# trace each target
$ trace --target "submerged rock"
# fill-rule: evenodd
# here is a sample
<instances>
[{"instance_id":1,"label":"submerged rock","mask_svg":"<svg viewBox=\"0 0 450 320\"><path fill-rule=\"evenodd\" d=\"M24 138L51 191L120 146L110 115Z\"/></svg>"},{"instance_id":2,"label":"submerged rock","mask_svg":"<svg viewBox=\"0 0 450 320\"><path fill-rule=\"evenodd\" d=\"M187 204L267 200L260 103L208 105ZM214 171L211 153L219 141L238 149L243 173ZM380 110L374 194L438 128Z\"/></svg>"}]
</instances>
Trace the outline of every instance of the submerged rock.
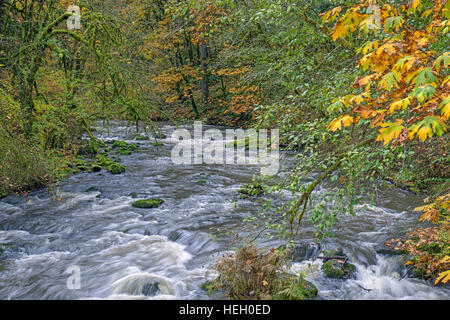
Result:
<instances>
[{"instance_id":1,"label":"submerged rock","mask_svg":"<svg viewBox=\"0 0 450 320\"><path fill-rule=\"evenodd\" d=\"M178 240L181 236L181 234L177 231L173 231L169 233L168 238L170 241L174 241Z\"/></svg>"},{"instance_id":2,"label":"submerged rock","mask_svg":"<svg viewBox=\"0 0 450 320\"><path fill-rule=\"evenodd\" d=\"M287 248L290 250L290 254L293 262L300 262L306 260L313 259L313 260L317 257L320 246L318 243L304 241L306 242L297 242L292 245L294 246ZM286 248L286 246L282 246L279 248Z\"/></svg>"},{"instance_id":3,"label":"submerged rock","mask_svg":"<svg viewBox=\"0 0 450 320\"><path fill-rule=\"evenodd\" d=\"M157 139L166 139L167 137L166 135L160 132L158 133L153 133L153 137Z\"/></svg>"},{"instance_id":4,"label":"submerged rock","mask_svg":"<svg viewBox=\"0 0 450 320\"><path fill-rule=\"evenodd\" d=\"M154 282L152 283L146 283L143 285L141 293L145 296L155 296L159 291L159 284L158 282Z\"/></svg>"},{"instance_id":5,"label":"submerged rock","mask_svg":"<svg viewBox=\"0 0 450 320\"><path fill-rule=\"evenodd\" d=\"M87 192L95 192L99 191L99 188L97 186L93 186L88 188L84 191Z\"/></svg>"},{"instance_id":6,"label":"submerged rock","mask_svg":"<svg viewBox=\"0 0 450 320\"><path fill-rule=\"evenodd\" d=\"M152 198L154 199L149 199L139 200L132 203L132 206L138 208L156 208L160 206L164 201L164 200L157 198Z\"/></svg>"}]
</instances>

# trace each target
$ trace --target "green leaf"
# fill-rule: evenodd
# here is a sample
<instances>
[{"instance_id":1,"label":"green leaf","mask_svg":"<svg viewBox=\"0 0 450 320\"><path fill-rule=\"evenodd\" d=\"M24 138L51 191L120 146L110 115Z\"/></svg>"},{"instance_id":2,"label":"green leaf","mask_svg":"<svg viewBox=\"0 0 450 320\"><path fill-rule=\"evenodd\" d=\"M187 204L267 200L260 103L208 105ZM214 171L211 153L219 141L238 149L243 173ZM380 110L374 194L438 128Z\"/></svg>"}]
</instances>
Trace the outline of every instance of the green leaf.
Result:
<instances>
[{"instance_id":1,"label":"green leaf","mask_svg":"<svg viewBox=\"0 0 450 320\"><path fill-rule=\"evenodd\" d=\"M448 66L450 63L450 52L445 52L445 53L438 57L435 62L435 67L437 72L440 72L441 66L443 64L444 64L444 68L448 68Z\"/></svg>"},{"instance_id":2,"label":"green leaf","mask_svg":"<svg viewBox=\"0 0 450 320\"><path fill-rule=\"evenodd\" d=\"M414 88L414 89L410 94L409 96L417 98L420 103L422 103L425 99L429 98L428 99L432 97L435 91L435 88L432 86L428 84L427 85L419 87Z\"/></svg>"},{"instance_id":3,"label":"green leaf","mask_svg":"<svg viewBox=\"0 0 450 320\"><path fill-rule=\"evenodd\" d=\"M419 72L416 78L416 86L418 86L434 82L438 79L437 78L432 72L430 67L428 67Z\"/></svg>"},{"instance_id":4,"label":"green leaf","mask_svg":"<svg viewBox=\"0 0 450 320\"><path fill-rule=\"evenodd\" d=\"M427 117L411 126L409 135L411 140L416 134L423 143L427 138L431 138L434 134L440 136L447 131L446 125L439 117L433 116L427 116Z\"/></svg>"}]
</instances>

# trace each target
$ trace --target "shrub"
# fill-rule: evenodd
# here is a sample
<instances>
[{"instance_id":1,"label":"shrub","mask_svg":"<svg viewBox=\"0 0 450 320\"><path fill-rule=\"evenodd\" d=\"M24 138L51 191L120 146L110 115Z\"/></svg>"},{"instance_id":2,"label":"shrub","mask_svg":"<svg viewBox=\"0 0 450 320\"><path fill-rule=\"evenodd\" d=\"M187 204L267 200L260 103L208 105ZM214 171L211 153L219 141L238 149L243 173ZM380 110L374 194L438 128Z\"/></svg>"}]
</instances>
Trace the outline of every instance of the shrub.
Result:
<instances>
[{"instance_id":1,"label":"shrub","mask_svg":"<svg viewBox=\"0 0 450 320\"><path fill-rule=\"evenodd\" d=\"M289 274L284 271L290 264L290 259L289 250L277 249L279 250L272 249L264 254L254 245L245 245L233 254L226 254L215 264L214 269L220 275L208 285L208 291L211 291L211 287L224 293L230 299L283 299L302 300L306 298L314 298L317 294L317 288L311 283L305 280L301 277L297 277Z\"/></svg>"}]
</instances>

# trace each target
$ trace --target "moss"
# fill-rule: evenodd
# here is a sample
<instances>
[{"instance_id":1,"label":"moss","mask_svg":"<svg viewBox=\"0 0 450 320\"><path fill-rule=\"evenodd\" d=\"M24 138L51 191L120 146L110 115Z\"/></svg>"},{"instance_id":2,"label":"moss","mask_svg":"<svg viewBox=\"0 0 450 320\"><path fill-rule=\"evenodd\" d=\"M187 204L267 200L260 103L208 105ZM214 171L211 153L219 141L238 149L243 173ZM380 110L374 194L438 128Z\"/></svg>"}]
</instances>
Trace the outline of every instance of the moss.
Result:
<instances>
[{"instance_id":1,"label":"moss","mask_svg":"<svg viewBox=\"0 0 450 320\"><path fill-rule=\"evenodd\" d=\"M196 183L200 185L202 185L206 184L206 180L200 179L202 180L198 180Z\"/></svg>"},{"instance_id":2,"label":"moss","mask_svg":"<svg viewBox=\"0 0 450 320\"><path fill-rule=\"evenodd\" d=\"M250 140L247 136L245 139L237 139L233 141L227 142L225 145L226 148L240 148L244 147L246 151L250 149L249 144L250 144ZM268 138L267 142L267 146L270 147L270 141ZM259 148L259 141L257 141L257 148Z\"/></svg>"},{"instance_id":3,"label":"moss","mask_svg":"<svg viewBox=\"0 0 450 320\"><path fill-rule=\"evenodd\" d=\"M159 146L163 146L163 143L158 141L156 141L151 144L156 147Z\"/></svg>"},{"instance_id":4,"label":"moss","mask_svg":"<svg viewBox=\"0 0 450 320\"><path fill-rule=\"evenodd\" d=\"M422 244L417 247L417 249L421 251L425 251L431 254L437 254L441 252L442 250L439 244L437 243L433 243L429 244Z\"/></svg>"},{"instance_id":5,"label":"moss","mask_svg":"<svg viewBox=\"0 0 450 320\"><path fill-rule=\"evenodd\" d=\"M131 151L133 151L139 148L140 147L136 144L128 144L127 149Z\"/></svg>"},{"instance_id":6,"label":"moss","mask_svg":"<svg viewBox=\"0 0 450 320\"><path fill-rule=\"evenodd\" d=\"M118 148L127 148L128 145L129 144L124 141L119 140L115 140L112 145L112 147L113 149Z\"/></svg>"},{"instance_id":7,"label":"moss","mask_svg":"<svg viewBox=\"0 0 450 320\"><path fill-rule=\"evenodd\" d=\"M137 198L138 196L139 195L135 192L133 192L128 195L133 198Z\"/></svg>"},{"instance_id":8,"label":"moss","mask_svg":"<svg viewBox=\"0 0 450 320\"><path fill-rule=\"evenodd\" d=\"M129 150L124 148L121 148L117 150L117 153L121 155L128 155L132 154L132 151Z\"/></svg>"},{"instance_id":9,"label":"moss","mask_svg":"<svg viewBox=\"0 0 450 320\"><path fill-rule=\"evenodd\" d=\"M247 196L259 196L264 194L265 192L265 188L259 183L253 183L251 184L246 184L241 187L238 191L238 192Z\"/></svg>"},{"instance_id":10,"label":"moss","mask_svg":"<svg viewBox=\"0 0 450 320\"><path fill-rule=\"evenodd\" d=\"M89 169L89 167L85 165L77 165L77 168L82 171L88 171Z\"/></svg>"},{"instance_id":11,"label":"moss","mask_svg":"<svg viewBox=\"0 0 450 320\"><path fill-rule=\"evenodd\" d=\"M352 273L356 271L356 266L350 263L345 263L344 267L342 264L335 259L332 259L323 263L322 268L322 269L327 277L331 278L346 279L350 277Z\"/></svg>"},{"instance_id":12,"label":"moss","mask_svg":"<svg viewBox=\"0 0 450 320\"><path fill-rule=\"evenodd\" d=\"M157 198L152 198L154 199L149 199L139 200L132 203L132 206L138 208L156 208L160 206L164 201L164 200Z\"/></svg>"},{"instance_id":13,"label":"moss","mask_svg":"<svg viewBox=\"0 0 450 320\"><path fill-rule=\"evenodd\" d=\"M136 135L135 138L135 140L140 141L149 140L149 137L147 136L140 135Z\"/></svg>"},{"instance_id":14,"label":"moss","mask_svg":"<svg viewBox=\"0 0 450 320\"><path fill-rule=\"evenodd\" d=\"M207 281L200 286L200 288L208 293L208 295L210 295L215 291L217 291L217 289L213 282Z\"/></svg>"},{"instance_id":15,"label":"moss","mask_svg":"<svg viewBox=\"0 0 450 320\"><path fill-rule=\"evenodd\" d=\"M126 171L124 167L119 164L115 163L111 163L113 164L108 165L106 169L108 169L106 170L112 174L120 174Z\"/></svg>"}]
</instances>

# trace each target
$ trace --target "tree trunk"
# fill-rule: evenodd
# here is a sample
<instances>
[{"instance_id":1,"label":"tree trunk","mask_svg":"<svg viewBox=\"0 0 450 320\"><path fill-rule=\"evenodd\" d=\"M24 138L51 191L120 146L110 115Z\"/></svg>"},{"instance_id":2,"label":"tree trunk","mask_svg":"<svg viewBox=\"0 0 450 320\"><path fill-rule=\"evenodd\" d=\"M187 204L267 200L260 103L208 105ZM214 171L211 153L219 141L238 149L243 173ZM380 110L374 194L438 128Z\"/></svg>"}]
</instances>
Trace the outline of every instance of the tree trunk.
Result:
<instances>
[{"instance_id":1,"label":"tree trunk","mask_svg":"<svg viewBox=\"0 0 450 320\"><path fill-rule=\"evenodd\" d=\"M208 56L207 51L207 46L204 41L203 39L200 45L200 53L201 63L202 73L201 90L203 98L205 104L207 104L209 100L209 88L208 69L207 60Z\"/></svg>"}]
</instances>

